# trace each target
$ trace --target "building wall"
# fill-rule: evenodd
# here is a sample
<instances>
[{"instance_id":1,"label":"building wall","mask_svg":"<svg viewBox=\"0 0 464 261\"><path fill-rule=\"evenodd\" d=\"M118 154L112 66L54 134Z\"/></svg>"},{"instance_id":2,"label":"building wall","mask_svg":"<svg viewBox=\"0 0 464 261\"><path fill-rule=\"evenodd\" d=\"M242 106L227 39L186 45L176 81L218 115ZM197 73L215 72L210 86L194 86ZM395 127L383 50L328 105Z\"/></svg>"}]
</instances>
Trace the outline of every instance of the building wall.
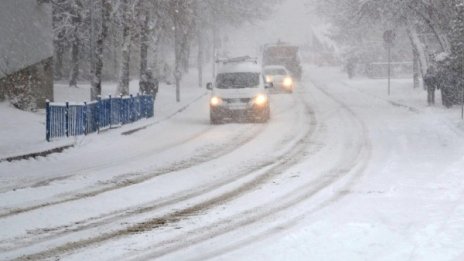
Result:
<instances>
[{"instance_id":1,"label":"building wall","mask_svg":"<svg viewBox=\"0 0 464 261\"><path fill-rule=\"evenodd\" d=\"M6 98L7 93L9 97L16 92L21 96L21 91L25 91L29 87L32 94L33 102L41 108L44 104L43 99L53 99L53 67L50 60L53 55L53 36L52 25L51 4L46 1L40 0L0 0L0 83L0 100ZM18 90L11 90L14 86ZM29 94L24 92L23 96Z\"/></svg>"},{"instance_id":2,"label":"building wall","mask_svg":"<svg viewBox=\"0 0 464 261\"><path fill-rule=\"evenodd\" d=\"M13 104L20 109L27 110L35 109L35 107L41 108L45 108L45 101L48 100L52 101L53 95L53 58L48 58L38 63L11 74L1 79L0 80L0 90L2 90L1 96L5 97L7 96L14 97Z\"/></svg>"}]
</instances>

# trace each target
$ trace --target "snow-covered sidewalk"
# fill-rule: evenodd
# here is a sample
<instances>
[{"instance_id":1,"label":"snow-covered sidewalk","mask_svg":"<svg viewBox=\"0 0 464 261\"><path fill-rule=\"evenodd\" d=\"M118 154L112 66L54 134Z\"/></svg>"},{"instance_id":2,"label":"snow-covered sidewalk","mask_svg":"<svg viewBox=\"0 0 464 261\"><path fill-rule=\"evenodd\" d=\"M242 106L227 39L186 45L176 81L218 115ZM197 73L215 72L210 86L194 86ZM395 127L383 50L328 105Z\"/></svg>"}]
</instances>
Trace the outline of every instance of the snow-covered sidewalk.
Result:
<instances>
[{"instance_id":1,"label":"snow-covered sidewalk","mask_svg":"<svg viewBox=\"0 0 464 261\"><path fill-rule=\"evenodd\" d=\"M14 108L7 102L2 102L0 105L0 121L3 125L0 129L0 161L9 158L52 150L56 148L69 146L80 142L88 137L83 136L64 138L57 138L48 143L45 139L45 111L40 109L37 113L20 111ZM153 124L161 121L175 114L202 96L206 94L206 89L198 87L195 73L189 73L184 79L181 86L181 102L176 102L175 95L175 85L160 84L159 90L155 104L155 117L150 119L142 120L110 131L121 133ZM82 102L90 100L90 85L87 83L78 84L78 88L69 87L66 83L56 83L54 87L55 102ZM103 82L102 96L116 95L117 83L113 82ZM135 95L138 91L138 80L130 81L130 93ZM103 135L105 134L92 134L88 136Z\"/></svg>"},{"instance_id":2,"label":"snow-covered sidewalk","mask_svg":"<svg viewBox=\"0 0 464 261\"><path fill-rule=\"evenodd\" d=\"M391 84L390 95L388 95L388 83L387 79L371 79L359 77L352 79L348 79L347 75L340 68L334 67L321 67L309 66L307 69L313 80L320 81L325 83L336 82L371 98L375 100L387 102L396 107L400 107L420 113L424 113L441 118L445 124L450 124L464 131L464 120L461 119L461 106L454 106L451 108L445 108L442 104L440 91L435 91L435 105L431 106L427 105L427 92L421 87L417 88L413 88L413 83L412 79L392 79Z\"/></svg>"}]
</instances>

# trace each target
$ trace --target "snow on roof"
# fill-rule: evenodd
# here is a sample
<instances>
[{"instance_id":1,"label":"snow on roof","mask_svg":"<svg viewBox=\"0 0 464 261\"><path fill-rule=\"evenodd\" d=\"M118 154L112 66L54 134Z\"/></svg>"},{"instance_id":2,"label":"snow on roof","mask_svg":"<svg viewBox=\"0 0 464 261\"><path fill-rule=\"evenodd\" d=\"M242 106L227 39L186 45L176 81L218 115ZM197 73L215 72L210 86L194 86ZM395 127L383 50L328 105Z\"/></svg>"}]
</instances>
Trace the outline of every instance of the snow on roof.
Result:
<instances>
[{"instance_id":1,"label":"snow on roof","mask_svg":"<svg viewBox=\"0 0 464 261\"><path fill-rule=\"evenodd\" d=\"M265 71L267 69L285 69L286 71L286 67L282 65L268 65L264 67Z\"/></svg>"},{"instance_id":2,"label":"snow on roof","mask_svg":"<svg viewBox=\"0 0 464 261\"><path fill-rule=\"evenodd\" d=\"M7 74L15 72L53 56L53 40L51 9L50 4L41 4L36 0L1 0L0 15L0 78Z\"/></svg>"},{"instance_id":3,"label":"snow on roof","mask_svg":"<svg viewBox=\"0 0 464 261\"><path fill-rule=\"evenodd\" d=\"M256 63L252 62L244 62L240 63L231 63L225 64L223 65L219 68L218 73L229 73L248 72L252 72L261 73L262 70L260 65Z\"/></svg>"},{"instance_id":4,"label":"snow on roof","mask_svg":"<svg viewBox=\"0 0 464 261\"><path fill-rule=\"evenodd\" d=\"M266 44L263 46L264 48L281 47L287 47L298 48L298 45L294 44L286 43L288 42L283 42L279 40L278 42L274 43L270 43Z\"/></svg>"}]
</instances>

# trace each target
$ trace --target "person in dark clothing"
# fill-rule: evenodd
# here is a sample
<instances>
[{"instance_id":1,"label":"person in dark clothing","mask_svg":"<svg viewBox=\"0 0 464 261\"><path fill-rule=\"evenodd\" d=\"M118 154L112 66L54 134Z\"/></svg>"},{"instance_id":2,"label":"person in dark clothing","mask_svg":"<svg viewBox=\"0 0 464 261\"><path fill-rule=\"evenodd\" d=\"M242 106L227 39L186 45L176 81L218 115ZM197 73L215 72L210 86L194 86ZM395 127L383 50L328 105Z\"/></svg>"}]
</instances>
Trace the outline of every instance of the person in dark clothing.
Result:
<instances>
[{"instance_id":1,"label":"person in dark clothing","mask_svg":"<svg viewBox=\"0 0 464 261\"><path fill-rule=\"evenodd\" d=\"M151 70L147 70L142 76L139 83L140 92L143 94L148 95L152 95L155 100L156 96L156 95L158 91L159 84L158 80L154 78Z\"/></svg>"},{"instance_id":2,"label":"person in dark clothing","mask_svg":"<svg viewBox=\"0 0 464 261\"><path fill-rule=\"evenodd\" d=\"M442 100L442 104L449 109L454 104L456 104L455 98L456 96L456 89L457 83L456 81L457 77L450 68L450 60L447 56L447 58L439 60L436 67L436 72L437 78L436 76L437 86L440 88Z\"/></svg>"},{"instance_id":3,"label":"person in dark clothing","mask_svg":"<svg viewBox=\"0 0 464 261\"><path fill-rule=\"evenodd\" d=\"M434 67L429 67L424 77L424 84L427 91L427 99L428 105L432 105L435 104L435 91L438 87L437 75L436 74Z\"/></svg>"},{"instance_id":4,"label":"person in dark clothing","mask_svg":"<svg viewBox=\"0 0 464 261\"><path fill-rule=\"evenodd\" d=\"M439 70L439 75L438 82L441 88L440 87L441 92L442 102L443 105L448 108L452 107L453 103L453 91L454 81L451 79L453 78L446 69L447 68L441 68L443 69Z\"/></svg>"},{"instance_id":5,"label":"person in dark clothing","mask_svg":"<svg viewBox=\"0 0 464 261\"><path fill-rule=\"evenodd\" d=\"M346 65L346 69L349 79L352 79L354 77L355 71L355 59L353 58L349 58L347 61Z\"/></svg>"}]
</instances>

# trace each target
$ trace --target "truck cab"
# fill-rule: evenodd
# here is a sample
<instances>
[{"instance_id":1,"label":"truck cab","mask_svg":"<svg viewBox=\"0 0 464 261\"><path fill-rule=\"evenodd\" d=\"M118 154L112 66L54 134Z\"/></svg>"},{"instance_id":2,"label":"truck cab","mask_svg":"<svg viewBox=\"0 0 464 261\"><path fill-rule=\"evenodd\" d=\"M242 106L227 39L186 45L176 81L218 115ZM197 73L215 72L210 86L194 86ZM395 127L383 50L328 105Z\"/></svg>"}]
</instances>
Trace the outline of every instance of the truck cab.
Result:
<instances>
[{"instance_id":1,"label":"truck cab","mask_svg":"<svg viewBox=\"0 0 464 261\"><path fill-rule=\"evenodd\" d=\"M299 55L299 46L293 45L279 41L274 44L268 44L263 47L262 52L262 60L263 66L277 65L281 65L288 69L291 74L293 79L300 80L302 76L302 70L301 63Z\"/></svg>"}]
</instances>

